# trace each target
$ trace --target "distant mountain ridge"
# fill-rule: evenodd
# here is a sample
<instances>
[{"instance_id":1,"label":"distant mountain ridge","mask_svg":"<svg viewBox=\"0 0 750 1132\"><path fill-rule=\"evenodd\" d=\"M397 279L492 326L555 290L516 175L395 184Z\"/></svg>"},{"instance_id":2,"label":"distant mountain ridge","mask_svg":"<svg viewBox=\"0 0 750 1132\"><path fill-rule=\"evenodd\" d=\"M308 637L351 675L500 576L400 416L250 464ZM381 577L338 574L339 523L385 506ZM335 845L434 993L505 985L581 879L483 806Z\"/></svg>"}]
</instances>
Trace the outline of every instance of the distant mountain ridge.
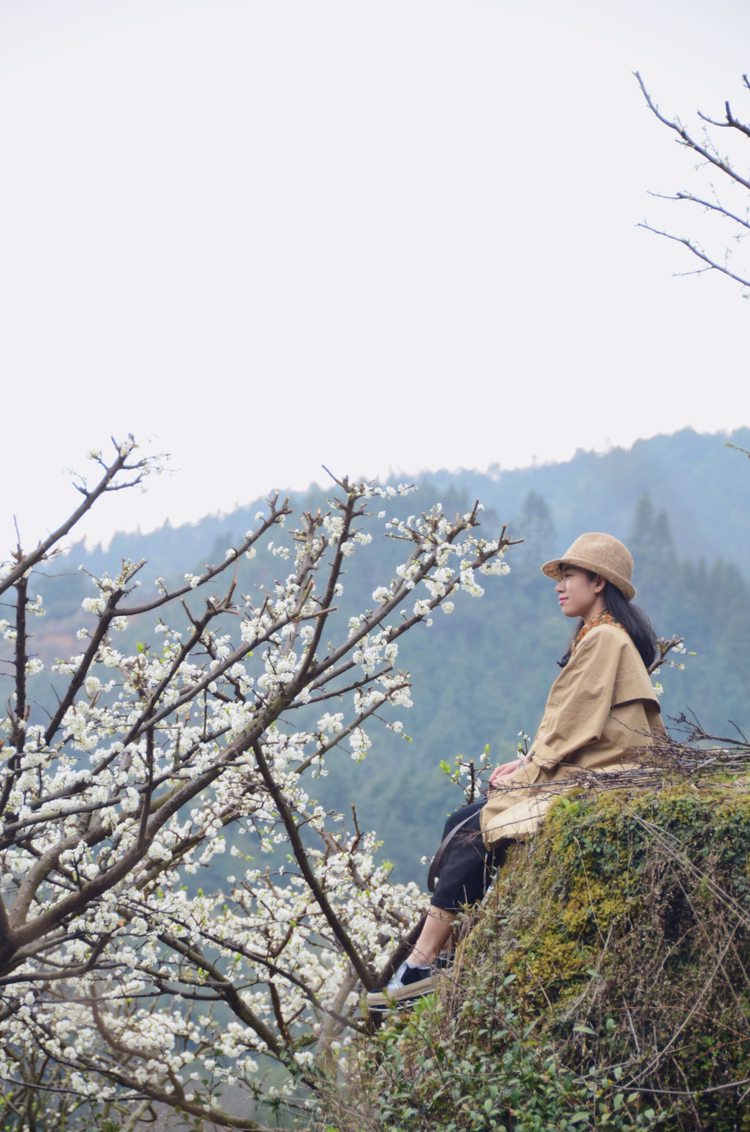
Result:
<instances>
[{"instance_id":1,"label":"distant mountain ridge","mask_svg":"<svg viewBox=\"0 0 750 1132\"><path fill-rule=\"evenodd\" d=\"M745 474L742 454L726 449L727 442L750 450L750 428L740 428L729 434L700 434L688 427L676 433L638 441L629 449L615 448L604 454L579 450L570 461L511 470L495 466L485 473L460 469L423 472L412 478L425 493L452 491L469 499L479 498L488 510L494 510L499 520L515 526L530 491L545 499L554 530L562 550L583 530L603 530L627 540L636 504L645 493L649 494L655 509L667 511L676 552L681 557L704 558L709 565L719 558L737 563L746 577L750 575L750 477ZM193 523L172 527L169 523L149 534L117 533L105 551L99 545L88 552L78 543L74 555L95 573L125 558L159 561L162 573L185 570L202 560L216 541L240 534L253 525L255 514L263 502L263 496L225 515L209 515ZM288 492L296 503L318 506L333 489L312 487L302 492Z\"/></svg>"},{"instance_id":2,"label":"distant mountain ridge","mask_svg":"<svg viewBox=\"0 0 750 1132\"><path fill-rule=\"evenodd\" d=\"M507 472L498 467L483 475L469 471L431 473L430 478L439 487L444 485L473 492L475 484L482 503L497 510L504 521L521 513L524 499L531 490L545 498L558 536L566 546L583 530L602 530L627 539L635 506L642 495L649 494L655 508L668 514L677 556L703 558L710 564L718 558L736 562L747 576L750 559L750 480L742 455L727 448L727 442L750 451L750 428L740 428L728 434L700 434L688 427L676 433L637 441L630 449L616 448L603 454L579 449L568 463L544 464Z\"/></svg>"}]
</instances>

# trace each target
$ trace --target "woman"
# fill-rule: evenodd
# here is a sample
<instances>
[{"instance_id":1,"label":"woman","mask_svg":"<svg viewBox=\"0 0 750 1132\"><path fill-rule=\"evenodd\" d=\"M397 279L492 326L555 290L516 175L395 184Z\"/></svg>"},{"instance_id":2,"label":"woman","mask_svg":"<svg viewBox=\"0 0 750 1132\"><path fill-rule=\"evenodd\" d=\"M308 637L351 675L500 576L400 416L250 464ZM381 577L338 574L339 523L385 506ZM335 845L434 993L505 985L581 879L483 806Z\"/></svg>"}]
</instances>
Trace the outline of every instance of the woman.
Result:
<instances>
[{"instance_id":1,"label":"woman","mask_svg":"<svg viewBox=\"0 0 750 1132\"><path fill-rule=\"evenodd\" d=\"M491 868L500 861L504 844L535 831L555 795L570 787L579 771L621 770L628 749L647 746L665 735L658 702L647 669L655 657L656 638L646 615L630 603L636 592L631 583L633 559L626 547L609 534L589 533L581 535L561 558L546 563L541 570L557 581L556 592L564 616L580 619L569 650L559 663L563 669L553 685L529 755L495 769L490 778L490 798L460 809L448 819L436 864L439 878L425 923L415 946L384 991L368 994L368 1007L375 1012L397 1003L402 1005L435 989L434 963L451 936L452 925L461 907L483 899Z\"/></svg>"}]
</instances>

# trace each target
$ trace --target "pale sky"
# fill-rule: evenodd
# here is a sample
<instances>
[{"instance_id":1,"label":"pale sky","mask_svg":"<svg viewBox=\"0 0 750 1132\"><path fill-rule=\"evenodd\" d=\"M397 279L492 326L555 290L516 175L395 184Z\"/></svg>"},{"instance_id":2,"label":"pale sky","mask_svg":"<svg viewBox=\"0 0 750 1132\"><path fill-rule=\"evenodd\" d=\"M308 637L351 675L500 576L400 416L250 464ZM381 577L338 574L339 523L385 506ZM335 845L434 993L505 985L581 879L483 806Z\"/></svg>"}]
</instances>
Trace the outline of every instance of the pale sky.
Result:
<instances>
[{"instance_id":1,"label":"pale sky","mask_svg":"<svg viewBox=\"0 0 750 1132\"><path fill-rule=\"evenodd\" d=\"M750 309L737 286L716 275L672 278L697 266L683 249L634 226L644 218L684 235L704 230L686 206L653 201L648 190L699 189L690 158L650 116L631 72L639 69L663 111L694 124L696 108L721 117L725 98L748 121L750 101L740 79L750 68L750 6L740 0L537 0L0 0L0 350L5 428L4 542L11 541L13 513L30 545L79 501L62 469L85 466L84 452L130 432L171 455L177 474L153 482L147 494L115 497L86 527L91 538L108 538L113 530L184 522L252 500L276 487L304 488L329 466L337 475L372 476L442 467L515 467L570 458L578 447L600 450L689 425L704 433L750 425L746 332Z\"/></svg>"}]
</instances>

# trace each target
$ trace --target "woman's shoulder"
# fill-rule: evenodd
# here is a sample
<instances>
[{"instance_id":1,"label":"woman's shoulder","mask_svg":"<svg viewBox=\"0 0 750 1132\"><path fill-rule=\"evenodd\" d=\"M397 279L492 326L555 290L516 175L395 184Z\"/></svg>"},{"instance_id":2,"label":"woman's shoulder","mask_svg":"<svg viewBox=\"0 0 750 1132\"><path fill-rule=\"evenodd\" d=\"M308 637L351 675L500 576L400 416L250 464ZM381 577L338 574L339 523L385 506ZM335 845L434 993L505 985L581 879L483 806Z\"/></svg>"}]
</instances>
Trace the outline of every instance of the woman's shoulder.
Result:
<instances>
[{"instance_id":1,"label":"woman's shoulder","mask_svg":"<svg viewBox=\"0 0 750 1132\"><path fill-rule=\"evenodd\" d=\"M587 656L594 652L619 652L631 648L635 649L635 645L624 627L617 622L607 621L588 626L580 637L570 659Z\"/></svg>"},{"instance_id":2,"label":"woman's shoulder","mask_svg":"<svg viewBox=\"0 0 750 1132\"><path fill-rule=\"evenodd\" d=\"M623 695L628 688L633 698L655 697L652 683L637 647L625 629L617 623L603 623L593 627L580 642L570 661L575 663L580 673L594 671L603 678L609 672L609 678L617 682Z\"/></svg>"},{"instance_id":3,"label":"woman's shoulder","mask_svg":"<svg viewBox=\"0 0 750 1132\"><path fill-rule=\"evenodd\" d=\"M637 648L629 634L619 623L606 622L591 627L579 641L572 653L564 672L570 669L570 678L574 673L585 674L595 672L603 678L608 671L614 680L616 673L631 670L645 675L646 671Z\"/></svg>"}]
</instances>

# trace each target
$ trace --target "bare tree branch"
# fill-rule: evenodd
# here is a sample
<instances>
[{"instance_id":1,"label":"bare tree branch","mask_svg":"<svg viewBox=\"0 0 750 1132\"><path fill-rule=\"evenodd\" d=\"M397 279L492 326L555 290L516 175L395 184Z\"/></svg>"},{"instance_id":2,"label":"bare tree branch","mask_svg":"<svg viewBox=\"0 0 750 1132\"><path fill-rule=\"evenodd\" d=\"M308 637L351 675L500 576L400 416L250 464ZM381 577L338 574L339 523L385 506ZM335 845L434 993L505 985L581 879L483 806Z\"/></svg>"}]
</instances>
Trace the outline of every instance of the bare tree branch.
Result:
<instances>
[{"instance_id":1,"label":"bare tree branch","mask_svg":"<svg viewBox=\"0 0 750 1132\"><path fill-rule=\"evenodd\" d=\"M670 119L662 113L648 91L640 74L634 73L648 107L659 122L675 133L678 143L696 154L701 162L726 177L729 187L741 187L750 192L750 180L726 157L721 155L707 133L704 142L698 141L677 118ZM707 253L695 238L687 236L677 236L645 221L638 226L681 244L706 266L691 272L675 273L679 275L701 274L708 271L717 271L746 288L750 288L750 274L729 267L730 248L726 249L722 257ZM737 242L750 228L750 208L742 215L737 210L725 206L717 195L715 201L701 195L680 191L672 195L656 193L650 195L668 200L693 202L710 214L722 217L739 227L740 232L733 237ZM728 100L725 104L725 120L718 121L698 111L699 118L710 126L731 130L744 139L750 138L750 127L733 115ZM747 76L742 76L747 89ZM712 183L711 190L716 192Z\"/></svg>"}]
</instances>

